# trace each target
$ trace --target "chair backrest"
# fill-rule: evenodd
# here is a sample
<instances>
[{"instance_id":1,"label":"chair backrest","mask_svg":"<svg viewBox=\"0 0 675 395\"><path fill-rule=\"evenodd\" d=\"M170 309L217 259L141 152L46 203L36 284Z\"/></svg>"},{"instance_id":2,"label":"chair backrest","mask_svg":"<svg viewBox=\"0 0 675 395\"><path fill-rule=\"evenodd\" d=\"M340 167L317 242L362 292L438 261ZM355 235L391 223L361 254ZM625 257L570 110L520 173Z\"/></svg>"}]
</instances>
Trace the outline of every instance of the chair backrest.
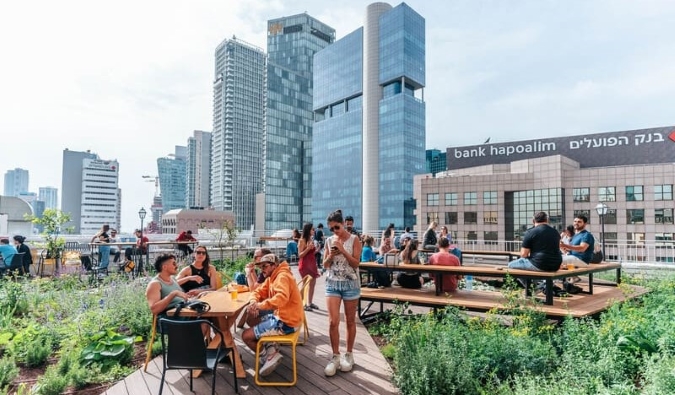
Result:
<instances>
[{"instance_id":1,"label":"chair backrest","mask_svg":"<svg viewBox=\"0 0 675 395\"><path fill-rule=\"evenodd\" d=\"M199 320L179 321L162 318L159 321L164 361L165 367L170 368L189 369L208 368L206 359L207 353L202 330L202 324L206 324L210 326L218 336L221 336L221 342L223 341L222 332L207 320Z\"/></svg>"},{"instance_id":2,"label":"chair backrest","mask_svg":"<svg viewBox=\"0 0 675 395\"><path fill-rule=\"evenodd\" d=\"M65 245L65 249L68 250L74 250L78 251L82 248L81 247L79 242L66 242Z\"/></svg>"},{"instance_id":3,"label":"chair backrest","mask_svg":"<svg viewBox=\"0 0 675 395\"><path fill-rule=\"evenodd\" d=\"M220 272L216 272L216 288L217 290L223 287L223 282L222 277L223 277L221 273Z\"/></svg>"},{"instance_id":4,"label":"chair backrest","mask_svg":"<svg viewBox=\"0 0 675 395\"><path fill-rule=\"evenodd\" d=\"M312 279L312 275L305 275L299 284L301 296L302 296L303 305L306 305L308 301L309 297L308 298L309 292L309 285Z\"/></svg>"}]
</instances>

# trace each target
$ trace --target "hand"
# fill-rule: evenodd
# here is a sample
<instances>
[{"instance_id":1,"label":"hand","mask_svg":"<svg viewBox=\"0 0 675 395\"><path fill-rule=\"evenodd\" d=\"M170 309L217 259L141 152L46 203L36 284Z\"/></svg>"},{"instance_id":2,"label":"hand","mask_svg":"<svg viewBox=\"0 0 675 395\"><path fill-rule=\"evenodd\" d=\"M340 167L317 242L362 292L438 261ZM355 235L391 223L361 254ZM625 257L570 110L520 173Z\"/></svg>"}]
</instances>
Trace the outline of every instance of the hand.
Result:
<instances>
[{"instance_id":1,"label":"hand","mask_svg":"<svg viewBox=\"0 0 675 395\"><path fill-rule=\"evenodd\" d=\"M181 291L172 291L175 292L175 296L173 297L178 297L183 299L187 301L188 300L190 296L186 293Z\"/></svg>"},{"instance_id":2,"label":"hand","mask_svg":"<svg viewBox=\"0 0 675 395\"><path fill-rule=\"evenodd\" d=\"M195 276L191 276L191 280L197 282L199 284L203 283L204 279L201 277L197 275L193 275Z\"/></svg>"},{"instance_id":3,"label":"hand","mask_svg":"<svg viewBox=\"0 0 675 395\"><path fill-rule=\"evenodd\" d=\"M247 309L248 314L255 318L256 317L259 315L259 308L258 303L253 303L249 305Z\"/></svg>"},{"instance_id":4,"label":"hand","mask_svg":"<svg viewBox=\"0 0 675 395\"><path fill-rule=\"evenodd\" d=\"M203 290L199 289L194 289L189 291L188 292L188 296L191 297L198 297L199 294L202 293Z\"/></svg>"}]
</instances>

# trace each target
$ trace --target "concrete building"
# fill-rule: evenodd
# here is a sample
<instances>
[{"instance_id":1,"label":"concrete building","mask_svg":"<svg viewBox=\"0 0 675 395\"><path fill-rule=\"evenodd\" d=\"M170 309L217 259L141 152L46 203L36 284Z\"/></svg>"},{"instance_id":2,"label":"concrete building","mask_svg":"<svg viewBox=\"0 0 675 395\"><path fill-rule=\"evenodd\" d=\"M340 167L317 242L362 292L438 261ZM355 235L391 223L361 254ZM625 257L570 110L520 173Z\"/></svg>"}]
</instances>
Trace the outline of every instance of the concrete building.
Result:
<instances>
[{"instance_id":1,"label":"concrete building","mask_svg":"<svg viewBox=\"0 0 675 395\"><path fill-rule=\"evenodd\" d=\"M195 130L192 137L188 138L186 165L187 172L186 177L186 197L185 208L191 208L197 207L206 208L210 207L210 165L211 143L211 133L209 132Z\"/></svg>"},{"instance_id":2,"label":"concrete building","mask_svg":"<svg viewBox=\"0 0 675 395\"><path fill-rule=\"evenodd\" d=\"M415 197L417 201L417 231L422 232L432 220L447 226L455 239L478 244L477 250L502 241L521 240L525 231L530 227L533 214L539 210L549 213L551 225L560 230L571 223L576 215L584 215L590 219L589 228L597 239L603 236L607 246L618 244L630 246L620 254L609 251L609 259L645 260L644 245L656 245L649 258L658 262L673 262L673 224L673 186L675 182L675 126L650 129L480 145L447 148L448 170L434 176L430 174L417 176L415 180ZM607 204L607 213L604 217L605 233L601 234L601 222L596 210L597 204Z\"/></svg>"},{"instance_id":3,"label":"concrete building","mask_svg":"<svg viewBox=\"0 0 675 395\"><path fill-rule=\"evenodd\" d=\"M424 172L425 160L425 105L423 95L425 83L425 20L405 3L392 7L385 3L374 3L367 7L364 26L317 53L314 59L314 110L315 118L312 154L312 217L315 222L324 222L328 213L338 208L346 215L353 215L357 226L366 231L381 229L392 223L399 227L412 226L415 220L413 213L413 176Z\"/></svg>"},{"instance_id":4,"label":"concrete building","mask_svg":"<svg viewBox=\"0 0 675 395\"><path fill-rule=\"evenodd\" d=\"M162 201L162 205L164 212L176 209L184 208L186 202L187 170L186 165L187 147L183 146L175 146L175 152L170 157L160 158L157 159L160 194Z\"/></svg>"},{"instance_id":5,"label":"concrete building","mask_svg":"<svg viewBox=\"0 0 675 395\"><path fill-rule=\"evenodd\" d=\"M29 171L24 169L18 168L6 171L4 178L4 196L11 196L18 197L20 193L24 192L28 192L29 188Z\"/></svg>"},{"instance_id":6,"label":"concrete building","mask_svg":"<svg viewBox=\"0 0 675 395\"><path fill-rule=\"evenodd\" d=\"M33 215L33 210L29 203L17 197L7 196L0 196L0 235L10 237L17 235L30 236L33 232L33 224L24 218L28 215Z\"/></svg>"},{"instance_id":7,"label":"concrete building","mask_svg":"<svg viewBox=\"0 0 675 395\"><path fill-rule=\"evenodd\" d=\"M211 157L211 172L210 199L212 207L217 210L235 213L237 226L248 229L255 221L255 196L262 191L265 114L266 93L265 88L265 78L266 57L263 50L234 38L224 40L215 50L215 71L213 107L213 123Z\"/></svg>"},{"instance_id":8,"label":"concrete building","mask_svg":"<svg viewBox=\"0 0 675 395\"><path fill-rule=\"evenodd\" d=\"M202 210L176 209L164 213L162 217L161 233L167 234L178 234L183 231L191 230L195 235L200 228L212 229L222 229L226 221L233 221L235 217L234 213L211 210Z\"/></svg>"},{"instance_id":9,"label":"concrete building","mask_svg":"<svg viewBox=\"0 0 675 395\"><path fill-rule=\"evenodd\" d=\"M82 160L81 185L81 199L79 231L74 232L86 235L94 234L100 230L103 225L107 224L112 228L119 229L120 191L118 187L119 175L119 163L115 160L106 160L87 158Z\"/></svg>"},{"instance_id":10,"label":"concrete building","mask_svg":"<svg viewBox=\"0 0 675 395\"><path fill-rule=\"evenodd\" d=\"M63 152L62 171L62 182L61 191L62 195L61 204L61 210L71 216L71 221L63 225L64 227L72 227L76 235L80 233L82 199L83 189L82 191L83 179L83 161L86 159L98 159L98 155L89 151L84 152L72 151L66 148ZM106 194L101 196L111 197L110 192L106 192Z\"/></svg>"},{"instance_id":11,"label":"concrete building","mask_svg":"<svg viewBox=\"0 0 675 395\"><path fill-rule=\"evenodd\" d=\"M40 187L38 194L38 199L44 202L46 209L54 209L58 208L58 189L54 187L49 186L47 187Z\"/></svg>"}]
</instances>

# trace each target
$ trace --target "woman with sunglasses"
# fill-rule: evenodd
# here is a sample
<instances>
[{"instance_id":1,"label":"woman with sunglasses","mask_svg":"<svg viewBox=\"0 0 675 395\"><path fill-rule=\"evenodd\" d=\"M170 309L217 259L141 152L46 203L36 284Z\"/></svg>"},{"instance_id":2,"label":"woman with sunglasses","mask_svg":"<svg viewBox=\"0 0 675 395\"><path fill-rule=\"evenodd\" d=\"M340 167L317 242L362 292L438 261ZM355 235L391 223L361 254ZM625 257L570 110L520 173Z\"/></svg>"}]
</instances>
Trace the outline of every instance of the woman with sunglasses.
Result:
<instances>
[{"instance_id":1,"label":"woman with sunglasses","mask_svg":"<svg viewBox=\"0 0 675 395\"><path fill-rule=\"evenodd\" d=\"M182 269L177 276L177 280L183 290L191 296L196 296L202 292L217 289L217 272L214 266L210 265L210 259L206 247L202 246L197 246L194 252L194 263Z\"/></svg>"},{"instance_id":2,"label":"woman with sunglasses","mask_svg":"<svg viewBox=\"0 0 675 395\"><path fill-rule=\"evenodd\" d=\"M338 369L345 373L352 370L354 362L352 353L356 334L356 324L355 320L358 301L360 297L360 280L358 272L362 247L358 237L348 232L345 228L341 210L336 210L328 216L327 220L329 228L333 235L326 240L326 252L323 264L328 273L325 284L327 308L329 319L329 333L333 356L324 371L326 376L334 376ZM340 305L342 301L344 305L347 339L347 352L340 359L339 342Z\"/></svg>"}]
</instances>

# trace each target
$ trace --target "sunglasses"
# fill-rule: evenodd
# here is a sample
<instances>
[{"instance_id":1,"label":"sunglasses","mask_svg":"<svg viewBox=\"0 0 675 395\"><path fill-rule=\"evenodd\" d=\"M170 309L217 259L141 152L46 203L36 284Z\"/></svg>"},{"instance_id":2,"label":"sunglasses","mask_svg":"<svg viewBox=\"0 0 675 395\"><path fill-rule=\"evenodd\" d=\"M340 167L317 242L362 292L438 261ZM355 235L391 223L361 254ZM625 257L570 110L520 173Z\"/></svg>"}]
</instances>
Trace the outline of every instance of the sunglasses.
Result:
<instances>
[{"instance_id":1,"label":"sunglasses","mask_svg":"<svg viewBox=\"0 0 675 395\"><path fill-rule=\"evenodd\" d=\"M341 226L337 225L333 227L331 227L328 229L332 232L334 232L341 229Z\"/></svg>"},{"instance_id":2,"label":"sunglasses","mask_svg":"<svg viewBox=\"0 0 675 395\"><path fill-rule=\"evenodd\" d=\"M205 255L207 254L206 251L201 250L199 251L195 251L195 254L201 255Z\"/></svg>"}]
</instances>

